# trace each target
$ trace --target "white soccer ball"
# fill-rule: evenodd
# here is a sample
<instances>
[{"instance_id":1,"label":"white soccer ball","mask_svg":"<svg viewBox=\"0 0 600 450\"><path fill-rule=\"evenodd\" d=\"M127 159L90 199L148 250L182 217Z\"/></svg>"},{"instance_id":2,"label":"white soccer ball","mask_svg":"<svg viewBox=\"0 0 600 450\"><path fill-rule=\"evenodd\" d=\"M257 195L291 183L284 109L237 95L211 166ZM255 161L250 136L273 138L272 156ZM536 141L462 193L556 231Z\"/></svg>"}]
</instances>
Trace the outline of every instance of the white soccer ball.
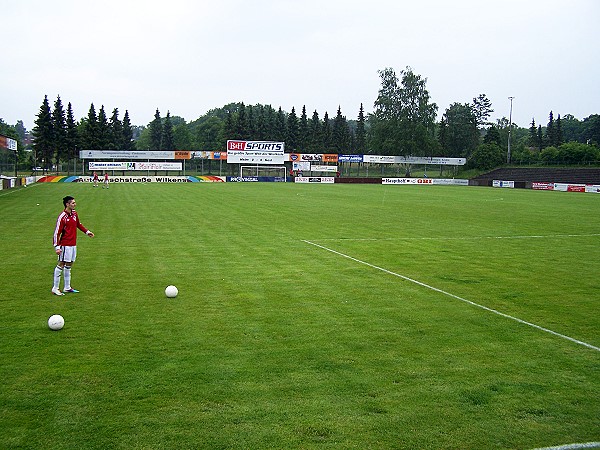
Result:
<instances>
[{"instance_id":1,"label":"white soccer ball","mask_svg":"<svg viewBox=\"0 0 600 450\"><path fill-rule=\"evenodd\" d=\"M177 296L178 295L178 291L177 287L173 285L170 285L166 287L165 292L166 296L170 298L173 298Z\"/></svg>"},{"instance_id":2,"label":"white soccer ball","mask_svg":"<svg viewBox=\"0 0 600 450\"><path fill-rule=\"evenodd\" d=\"M62 329L64 325L64 318L60 315L56 314L51 316L48 320L48 327L52 330L56 331Z\"/></svg>"}]
</instances>

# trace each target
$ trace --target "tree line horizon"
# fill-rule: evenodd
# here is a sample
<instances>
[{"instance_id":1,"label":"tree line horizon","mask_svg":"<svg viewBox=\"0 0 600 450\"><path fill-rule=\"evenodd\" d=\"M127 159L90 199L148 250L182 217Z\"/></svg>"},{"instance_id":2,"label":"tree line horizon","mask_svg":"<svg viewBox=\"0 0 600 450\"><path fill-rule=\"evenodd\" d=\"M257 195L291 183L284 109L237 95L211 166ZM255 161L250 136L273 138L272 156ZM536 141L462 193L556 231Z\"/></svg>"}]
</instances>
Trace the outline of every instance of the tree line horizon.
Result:
<instances>
[{"instance_id":1,"label":"tree line horizon","mask_svg":"<svg viewBox=\"0 0 600 450\"><path fill-rule=\"evenodd\" d=\"M467 159L467 168L489 169L509 163L520 164L600 164L600 115L594 114L581 121L569 114L555 117L553 111L549 111L548 124L544 127L533 118L529 128L520 128L504 117L493 123L488 120L493 111L491 102L484 93L474 98L472 103L452 103L437 122L438 106L431 101L425 79L407 67L397 76L393 68L380 69L381 84L372 114L365 115L362 102L355 120L348 120L339 107L334 117L330 118L327 110L321 118L316 110L309 116L305 104L299 114L293 106L289 113L263 104L247 105L242 102L231 103L209 111L195 120L187 122L182 117L170 115L170 110L163 118L157 107L153 120L146 126L132 126L127 109L121 121L117 107L108 118L103 104L97 114L93 102L86 117L75 121L71 102L65 110L59 94L52 110L46 94L40 108L32 133L34 138L29 162L37 166L41 161L48 166L77 158L79 149L134 150L174 150L225 151L228 139L280 141L285 142L287 151L303 153L370 154L384 155L461 157ZM0 118L0 133L23 140L25 130L7 126ZM507 161L507 148L510 132L512 160ZM18 158L24 160L28 157L24 151Z\"/></svg>"}]
</instances>

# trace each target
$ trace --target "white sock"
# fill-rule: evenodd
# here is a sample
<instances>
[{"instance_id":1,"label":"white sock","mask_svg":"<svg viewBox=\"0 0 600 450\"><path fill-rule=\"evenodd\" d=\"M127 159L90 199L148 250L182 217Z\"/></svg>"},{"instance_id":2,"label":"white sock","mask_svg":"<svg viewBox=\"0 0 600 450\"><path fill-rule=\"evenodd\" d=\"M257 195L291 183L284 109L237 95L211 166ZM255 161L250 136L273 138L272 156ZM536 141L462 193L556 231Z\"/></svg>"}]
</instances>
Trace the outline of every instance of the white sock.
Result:
<instances>
[{"instance_id":1,"label":"white sock","mask_svg":"<svg viewBox=\"0 0 600 450\"><path fill-rule=\"evenodd\" d=\"M64 269L64 290L72 289L71 288L70 282L71 280L71 268L67 266L65 266Z\"/></svg>"},{"instance_id":2,"label":"white sock","mask_svg":"<svg viewBox=\"0 0 600 450\"><path fill-rule=\"evenodd\" d=\"M62 272L63 269L61 267L57 266L56 266L54 270L54 280L53 289L57 289L59 288L60 280Z\"/></svg>"}]
</instances>

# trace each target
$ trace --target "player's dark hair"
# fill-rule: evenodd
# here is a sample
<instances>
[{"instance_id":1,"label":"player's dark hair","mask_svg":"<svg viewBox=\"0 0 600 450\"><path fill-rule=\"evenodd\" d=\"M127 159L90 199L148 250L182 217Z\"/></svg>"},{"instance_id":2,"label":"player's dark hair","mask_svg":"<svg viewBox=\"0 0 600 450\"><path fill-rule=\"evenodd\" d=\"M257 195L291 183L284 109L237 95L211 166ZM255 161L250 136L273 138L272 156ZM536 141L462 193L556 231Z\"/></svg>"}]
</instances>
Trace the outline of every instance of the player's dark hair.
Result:
<instances>
[{"instance_id":1,"label":"player's dark hair","mask_svg":"<svg viewBox=\"0 0 600 450\"><path fill-rule=\"evenodd\" d=\"M66 204L75 198L71 196L67 196L63 198L63 204L66 208Z\"/></svg>"}]
</instances>

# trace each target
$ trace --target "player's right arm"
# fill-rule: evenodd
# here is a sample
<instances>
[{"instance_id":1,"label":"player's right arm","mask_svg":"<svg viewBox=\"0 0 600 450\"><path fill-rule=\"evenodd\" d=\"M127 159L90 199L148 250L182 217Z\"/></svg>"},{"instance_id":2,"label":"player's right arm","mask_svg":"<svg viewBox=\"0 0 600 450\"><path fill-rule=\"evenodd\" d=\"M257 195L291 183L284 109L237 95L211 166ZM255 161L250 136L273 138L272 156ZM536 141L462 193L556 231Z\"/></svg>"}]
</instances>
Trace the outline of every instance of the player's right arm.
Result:
<instances>
[{"instance_id":1,"label":"player's right arm","mask_svg":"<svg viewBox=\"0 0 600 450\"><path fill-rule=\"evenodd\" d=\"M61 253L60 242L60 237L62 236L65 224L64 217L64 212L58 216L53 237L53 243L55 250L56 253L59 254Z\"/></svg>"}]
</instances>

